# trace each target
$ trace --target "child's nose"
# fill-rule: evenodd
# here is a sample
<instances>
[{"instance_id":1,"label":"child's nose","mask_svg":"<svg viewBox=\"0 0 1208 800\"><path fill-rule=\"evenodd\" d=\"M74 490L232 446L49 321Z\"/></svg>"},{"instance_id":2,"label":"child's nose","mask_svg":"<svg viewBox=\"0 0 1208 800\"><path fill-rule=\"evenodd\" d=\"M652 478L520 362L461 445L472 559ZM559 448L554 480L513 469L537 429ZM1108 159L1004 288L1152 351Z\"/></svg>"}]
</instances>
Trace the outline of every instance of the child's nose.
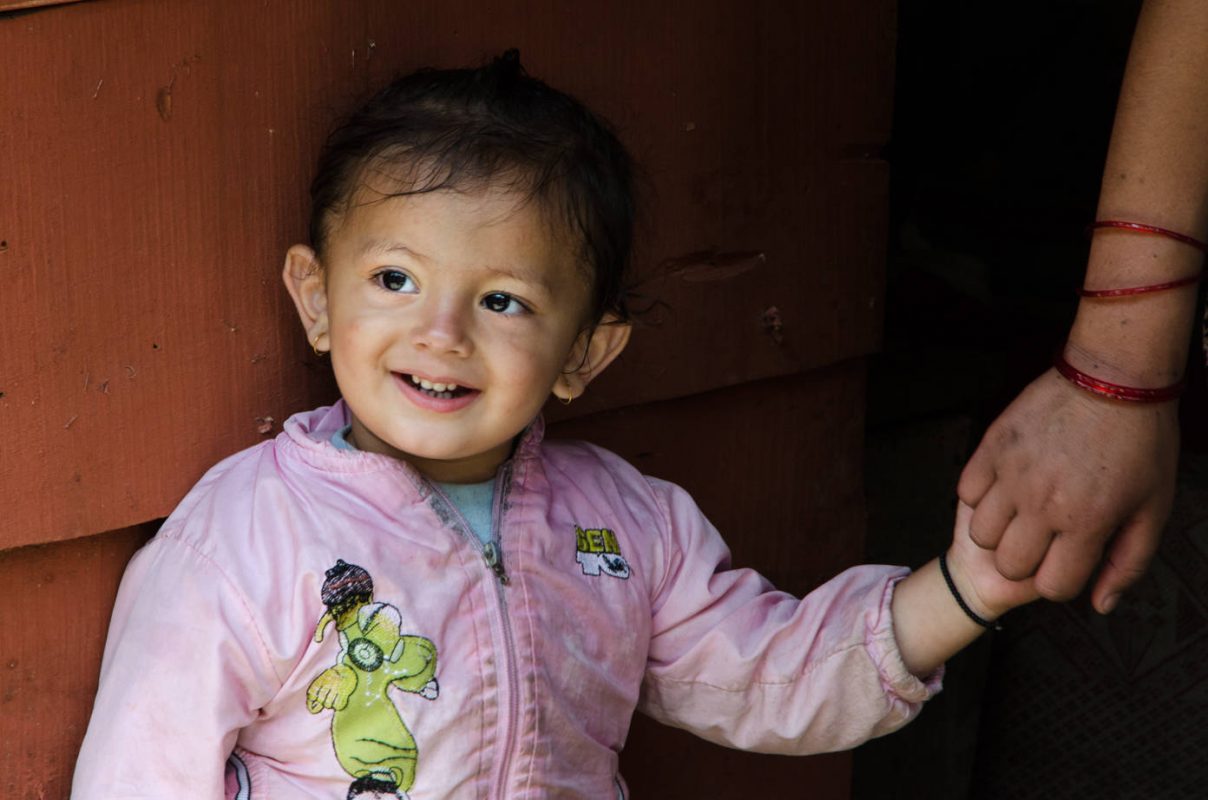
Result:
<instances>
[{"instance_id":1,"label":"child's nose","mask_svg":"<svg viewBox=\"0 0 1208 800\"><path fill-rule=\"evenodd\" d=\"M421 314L414 330L414 343L416 348L457 355L468 355L472 348L469 332L470 316L461 303L454 300L429 303Z\"/></svg>"}]
</instances>

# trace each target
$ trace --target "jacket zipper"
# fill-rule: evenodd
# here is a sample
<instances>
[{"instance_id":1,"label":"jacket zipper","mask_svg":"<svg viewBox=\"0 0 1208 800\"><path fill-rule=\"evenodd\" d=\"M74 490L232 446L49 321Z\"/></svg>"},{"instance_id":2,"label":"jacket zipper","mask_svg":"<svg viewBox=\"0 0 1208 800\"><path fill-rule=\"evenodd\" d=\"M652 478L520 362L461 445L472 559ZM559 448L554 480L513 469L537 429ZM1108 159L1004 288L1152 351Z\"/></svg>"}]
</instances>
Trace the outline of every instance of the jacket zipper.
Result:
<instances>
[{"instance_id":1,"label":"jacket zipper","mask_svg":"<svg viewBox=\"0 0 1208 800\"><path fill-rule=\"evenodd\" d=\"M507 699L507 725L496 785L501 793L506 791L507 778L517 737L517 718L519 703L518 673L515 643L509 616L505 588L509 582L502 560L502 553L497 551L497 562L492 567L498 579L496 587L498 605L504 637L506 653ZM504 493L510 489L512 463L507 461L497 473L493 496L492 523L495 541L502 543L502 512L504 505Z\"/></svg>"},{"instance_id":2,"label":"jacket zipper","mask_svg":"<svg viewBox=\"0 0 1208 800\"><path fill-rule=\"evenodd\" d=\"M510 580L503 562L502 550L500 544L499 516L501 507L498 495L501 483L500 477L496 476L492 505L492 529L493 537L491 541L484 543L479 542L477 536L456 505L436 483L428 481L429 489L441 498L444 505L460 524L462 536L469 544L477 549L484 560L488 569L500 584L507 586ZM505 464L500 470L500 475L506 470L510 472L510 466Z\"/></svg>"},{"instance_id":3,"label":"jacket zipper","mask_svg":"<svg viewBox=\"0 0 1208 800\"><path fill-rule=\"evenodd\" d=\"M509 616L504 588L511 583L503 562L501 543L502 536L501 523L503 504L503 494L510 485L512 464L508 462L501 466L496 476L492 502L492 540L478 548L488 568L495 578L495 589L499 618L505 644L506 714L507 724L496 784L501 789L507 785L506 780L517 735L517 712L519 700L515 643ZM477 537L457 507L437 485L429 482L432 491L438 494L450 511L459 521L464 537Z\"/></svg>"}]
</instances>

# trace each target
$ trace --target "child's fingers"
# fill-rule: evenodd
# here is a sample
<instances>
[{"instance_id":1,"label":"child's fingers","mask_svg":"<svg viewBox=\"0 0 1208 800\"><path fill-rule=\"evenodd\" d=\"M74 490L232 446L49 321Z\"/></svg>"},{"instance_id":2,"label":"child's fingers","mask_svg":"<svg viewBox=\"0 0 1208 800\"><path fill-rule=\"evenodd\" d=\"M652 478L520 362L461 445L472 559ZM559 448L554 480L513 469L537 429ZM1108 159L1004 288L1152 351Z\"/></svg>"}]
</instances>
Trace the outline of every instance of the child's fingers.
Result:
<instances>
[{"instance_id":1,"label":"child's fingers","mask_svg":"<svg viewBox=\"0 0 1208 800\"><path fill-rule=\"evenodd\" d=\"M968 533L974 510L968 503L958 498L955 519L955 526L957 535L964 535Z\"/></svg>"}]
</instances>

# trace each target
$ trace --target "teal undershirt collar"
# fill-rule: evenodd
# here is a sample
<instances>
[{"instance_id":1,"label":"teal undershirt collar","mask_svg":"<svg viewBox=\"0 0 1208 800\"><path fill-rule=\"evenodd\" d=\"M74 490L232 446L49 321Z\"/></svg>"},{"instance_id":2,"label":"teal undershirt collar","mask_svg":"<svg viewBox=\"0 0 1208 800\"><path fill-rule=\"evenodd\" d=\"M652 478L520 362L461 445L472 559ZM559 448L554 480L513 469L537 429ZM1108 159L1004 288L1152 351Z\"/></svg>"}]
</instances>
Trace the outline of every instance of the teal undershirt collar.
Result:
<instances>
[{"instance_id":1,"label":"teal undershirt collar","mask_svg":"<svg viewBox=\"0 0 1208 800\"><path fill-rule=\"evenodd\" d=\"M492 518L494 487L494 478L480 483L458 484L433 481L455 506L470 526L476 537L485 545L493 541ZM339 450L353 452L357 450L346 438L352 426L348 425L335 432L329 442Z\"/></svg>"}]
</instances>

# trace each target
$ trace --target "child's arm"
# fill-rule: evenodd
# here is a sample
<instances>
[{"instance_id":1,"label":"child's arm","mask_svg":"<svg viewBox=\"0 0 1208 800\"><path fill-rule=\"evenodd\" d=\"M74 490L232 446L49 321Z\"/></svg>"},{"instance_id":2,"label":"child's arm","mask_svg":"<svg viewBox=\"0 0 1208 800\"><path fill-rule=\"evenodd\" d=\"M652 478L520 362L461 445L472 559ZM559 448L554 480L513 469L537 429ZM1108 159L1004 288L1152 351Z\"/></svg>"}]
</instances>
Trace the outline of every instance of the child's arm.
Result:
<instances>
[{"instance_id":1,"label":"child's arm","mask_svg":"<svg viewBox=\"0 0 1208 800\"><path fill-rule=\"evenodd\" d=\"M220 798L223 794L224 764L234 745L238 730L250 723L280 683L248 611L248 604L207 557L173 539L165 529L133 558L124 575L111 622L93 714L77 762L72 792L73 800L124 800L128 798Z\"/></svg>"},{"instance_id":2,"label":"child's arm","mask_svg":"<svg viewBox=\"0 0 1208 800\"><path fill-rule=\"evenodd\" d=\"M907 577L908 569L867 564L849 569L800 598L778 591L754 571L732 567L725 543L689 496L676 486L650 479L664 516L662 544L648 560L634 560L634 575L650 580L652 612L647 668L638 709L660 721L686 729L706 739L741 749L800 755L846 749L905 725L940 688L939 670L921 680L907 669L898 653L891 608L895 585Z\"/></svg>"},{"instance_id":3,"label":"child's arm","mask_svg":"<svg viewBox=\"0 0 1208 800\"><path fill-rule=\"evenodd\" d=\"M936 558L897 584L892 603L893 627L903 662L912 673L920 677L928 675L984 632L985 628L972 620L961 608L943 577ZM957 591L974 613L988 621L994 620L1010 609L1037 599L1039 595L1031 578L1015 581L1006 580L996 571L994 551L981 549L970 539L969 526L973 510L962 502L958 505L953 543L947 554L947 565Z\"/></svg>"},{"instance_id":4,"label":"child's arm","mask_svg":"<svg viewBox=\"0 0 1208 800\"><path fill-rule=\"evenodd\" d=\"M777 591L751 570L733 568L724 542L683 489L651 479L651 485L664 510L667 538L659 559L636 565L635 572L653 577L652 622L647 668L638 709L657 719L727 746L772 753L805 754L846 749L905 725L940 688L941 662L976 638L984 630L962 612L934 562L912 575L905 568L871 565L850 568L801 598ZM962 505L957 511L957 535L948 555L950 570L968 604L987 618L1037 598L1032 583L1006 581L995 570L993 551L979 549L968 534L971 509Z\"/></svg>"}]
</instances>

